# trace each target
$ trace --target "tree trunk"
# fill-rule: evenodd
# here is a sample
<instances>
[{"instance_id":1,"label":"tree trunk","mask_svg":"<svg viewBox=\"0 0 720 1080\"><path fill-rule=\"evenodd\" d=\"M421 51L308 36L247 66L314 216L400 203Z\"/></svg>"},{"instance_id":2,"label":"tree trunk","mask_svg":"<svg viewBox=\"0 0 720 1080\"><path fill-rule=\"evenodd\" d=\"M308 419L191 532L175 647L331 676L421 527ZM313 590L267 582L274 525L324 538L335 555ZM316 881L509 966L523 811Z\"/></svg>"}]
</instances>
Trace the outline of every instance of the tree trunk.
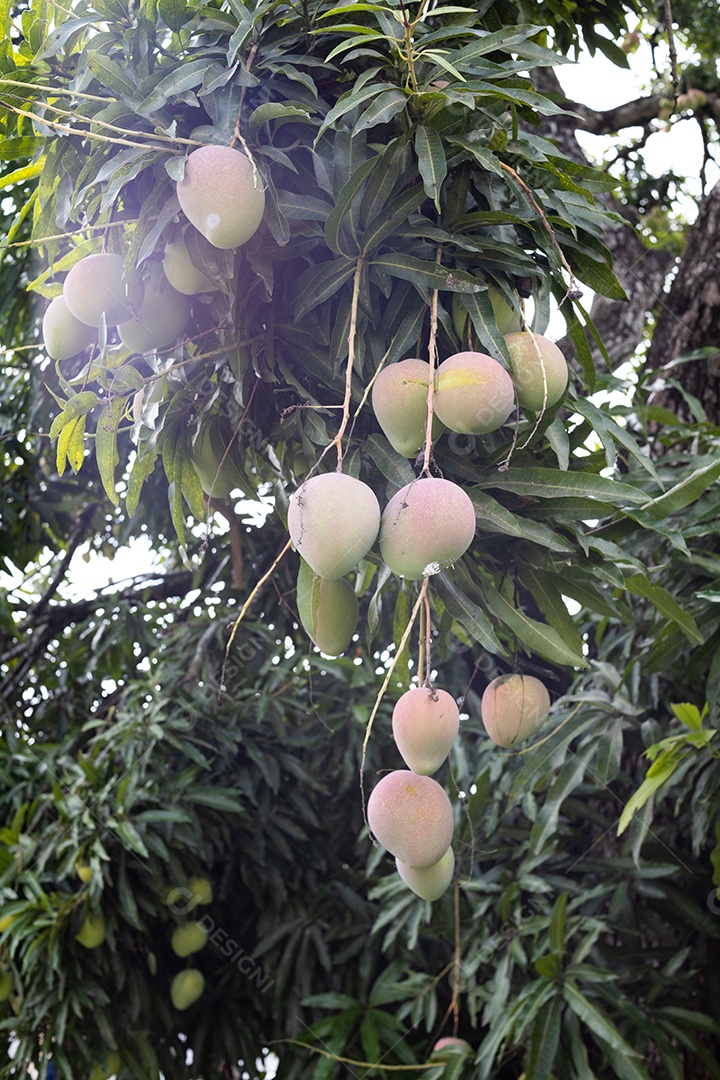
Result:
<instances>
[{"instance_id":1,"label":"tree trunk","mask_svg":"<svg viewBox=\"0 0 720 1080\"><path fill-rule=\"evenodd\" d=\"M666 374L678 381L684 391L699 401L712 425L720 425L720 182L702 202L698 219L689 232L686 246L671 288L662 301L647 360L649 366L660 371L679 357L703 348L715 350L708 356L679 365ZM687 421L693 418L690 403L676 387L666 385L653 400L653 404L668 408Z\"/></svg>"}]
</instances>

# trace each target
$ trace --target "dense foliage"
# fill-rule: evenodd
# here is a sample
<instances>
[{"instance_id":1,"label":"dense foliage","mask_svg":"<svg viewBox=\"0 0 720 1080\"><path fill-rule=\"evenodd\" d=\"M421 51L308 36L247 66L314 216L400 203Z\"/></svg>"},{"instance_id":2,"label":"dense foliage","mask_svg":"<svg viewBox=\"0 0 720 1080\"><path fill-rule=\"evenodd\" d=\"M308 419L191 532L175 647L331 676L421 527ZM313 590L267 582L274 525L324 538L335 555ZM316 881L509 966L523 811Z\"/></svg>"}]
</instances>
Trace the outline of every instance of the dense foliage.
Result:
<instances>
[{"instance_id":1,"label":"dense foliage","mask_svg":"<svg viewBox=\"0 0 720 1080\"><path fill-rule=\"evenodd\" d=\"M692 425L652 404L653 374L638 370L629 384L593 362L594 331L577 285L622 298L606 248L608 174L577 164L543 134L542 122L563 110L530 79L582 40L619 60L606 34L621 35L630 5L482 2L476 5L213 3L97 1L59 13L38 2L6 24L0 93L5 109L1 146L12 203L0 274L15 302L3 306L2 559L12 579L0 611L3 718L0 949L15 987L0 1022L5 1053L0 1076L85 1076L118 1050L123 1077L265 1076L268 1046L279 1056L278 1076L321 1080L353 1070L390 1076L394 1066L422 1065L440 1035L466 1038L473 1052L407 1075L554 1078L718 1076L717 887L720 883L715 731L720 668L717 586L718 433L695 402ZM342 450L344 471L363 476L383 502L416 474L379 433L366 393L377 369L405 357L477 347L508 363L487 286L493 285L515 309L532 296L533 330L544 332L554 296L562 305L574 351L571 387L563 404L483 437L441 436L432 467L467 488L477 513L479 539L463 560L430 582L437 682L464 702L462 736L444 778L456 805L457 887L432 906L408 892L364 830L358 772L366 723L419 591L369 555L353 577L364 621L348 656L330 662L310 647L294 613L297 555L287 554L229 640L239 607L285 545L287 500L338 432L349 357L352 424ZM268 200L263 228L236 253L194 241L192 260L222 288L193 301L191 332L180 346L136 356L102 326L93 351L53 365L40 346L39 315L74 263L98 249L122 253L131 280L152 277L182 224L175 190L187 150L207 142L242 145L262 177ZM558 702L537 745L506 754L484 737L478 700L490 677L514 669L543 676ZM206 977L201 1001L182 1014L170 1006L169 982L184 965L169 947L172 929L200 910L186 902L198 875L212 881L211 942L193 961ZM265 510L204 497L193 463L194 449L218 420L235 433L241 489ZM145 535L155 564L117 589L73 595L69 582L83 548L109 555ZM392 703L418 670L410 651L400 658L369 743L365 783L398 761L388 728ZM86 914L104 914L107 941L90 951L75 940ZM33 316L15 289L20 278L40 300Z\"/></svg>"}]
</instances>

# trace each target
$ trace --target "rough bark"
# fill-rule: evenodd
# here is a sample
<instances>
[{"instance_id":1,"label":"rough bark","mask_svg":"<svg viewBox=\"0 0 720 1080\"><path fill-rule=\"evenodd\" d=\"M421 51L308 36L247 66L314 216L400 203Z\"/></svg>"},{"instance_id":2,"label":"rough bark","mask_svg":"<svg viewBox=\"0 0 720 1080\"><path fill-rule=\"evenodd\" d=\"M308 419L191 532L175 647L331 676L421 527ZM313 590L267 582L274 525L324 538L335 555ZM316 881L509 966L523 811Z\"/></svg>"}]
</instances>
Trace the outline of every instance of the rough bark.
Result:
<instances>
[{"instance_id":1,"label":"rough bark","mask_svg":"<svg viewBox=\"0 0 720 1080\"><path fill-rule=\"evenodd\" d=\"M699 399L711 424L720 425L720 182L703 201L697 221L690 230L684 252L670 290L662 301L647 360L650 367L661 371L679 357L707 347L714 351L708 356L679 365L667 373L677 380L686 392ZM654 397L653 403L669 409L685 420L693 420L689 403L678 388L667 386Z\"/></svg>"}]
</instances>

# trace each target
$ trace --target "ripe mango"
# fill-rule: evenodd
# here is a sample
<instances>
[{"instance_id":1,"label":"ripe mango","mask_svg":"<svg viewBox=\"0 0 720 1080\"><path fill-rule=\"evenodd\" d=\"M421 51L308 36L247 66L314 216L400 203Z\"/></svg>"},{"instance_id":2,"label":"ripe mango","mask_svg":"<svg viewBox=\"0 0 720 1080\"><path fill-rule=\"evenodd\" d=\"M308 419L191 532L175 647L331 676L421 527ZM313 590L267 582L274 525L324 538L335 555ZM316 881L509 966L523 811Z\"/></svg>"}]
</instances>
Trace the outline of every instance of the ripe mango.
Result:
<instances>
[{"instance_id":1,"label":"ripe mango","mask_svg":"<svg viewBox=\"0 0 720 1080\"><path fill-rule=\"evenodd\" d=\"M297 581L297 606L302 625L316 646L328 656L338 656L345 652L351 641L357 625L359 609L358 600L350 583L344 579L320 578L302 558Z\"/></svg>"},{"instance_id":2,"label":"ripe mango","mask_svg":"<svg viewBox=\"0 0 720 1080\"><path fill-rule=\"evenodd\" d=\"M524 408L537 412L542 410L545 397L544 368L547 391L545 407L550 408L559 402L564 395L568 384L568 367L563 353L552 341L544 336L527 332L508 334L505 339L511 359L513 380L516 388L519 404Z\"/></svg>"},{"instance_id":3,"label":"ripe mango","mask_svg":"<svg viewBox=\"0 0 720 1080\"><path fill-rule=\"evenodd\" d=\"M383 561L401 578L418 579L444 570L462 556L474 538L476 525L475 512L469 496L459 485L441 478L419 478L400 490L388 503L383 513L380 531L380 545Z\"/></svg>"},{"instance_id":4,"label":"ripe mango","mask_svg":"<svg viewBox=\"0 0 720 1080\"><path fill-rule=\"evenodd\" d=\"M288 510L288 527L293 543L303 558L319 576L331 579L342 578L366 555L376 540L380 526L380 508L377 498L370 487L352 476L336 472L316 475L303 483L291 497Z\"/></svg>"},{"instance_id":5,"label":"ripe mango","mask_svg":"<svg viewBox=\"0 0 720 1080\"><path fill-rule=\"evenodd\" d=\"M171 935L171 947L177 956L184 958L204 948L208 939L208 931L199 923L193 922L176 927Z\"/></svg>"},{"instance_id":6,"label":"ripe mango","mask_svg":"<svg viewBox=\"0 0 720 1080\"><path fill-rule=\"evenodd\" d=\"M183 239L179 237L177 240L166 244L163 259L163 269L166 277L172 287L182 294L189 296L196 295L201 293L215 291L216 287L192 262L189 251Z\"/></svg>"},{"instance_id":7,"label":"ripe mango","mask_svg":"<svg viewBox=\"0 0 720 1080\"><path fill-rule=\"evenodd\" d=\"M447 756L459 730L459 712L456 702L448 692L434 688L418 687L409 690L400 697L393 710L392 723L393 736L404 761L411 770L420 775L430 775L438 769Z\"/></svg>"},{"instance_id":8,"label":"ripe mango","mask_svg":"<svg viewBox=\"0 0 720 1080\"><path fill-rule=\"evenodd\" d=\"M444 789L429 776L419 776L408 770L397 770L383 776L370 795L367 806L368 824L379 843L404 864L413 869L430 867L439 862L450 846L453 829L453 815L450 801Z\"/></svg>"},{"instance_id":9,"label":"ripe mango","mask_svg":"<svg viewBox=\"0 0 720 1080\"><path fill-rule=\"evenodd\" d=\"M412 868L396 858L396 867L399 875L405 884L420 897L428 901L434 901L444 894L451 882L454 873L455 859L451 846L438 862L426 868Z\"/></svg>"},{"instance_id":10,"label":"ripe mango","mask_svg":"<svg viewBox=\"0 0 720 1080\"><path fill-rule=\"evenodd\" d=\"M134 352L141 354L170 345L181 337L189 319L190 307L187 297L175 290L163 275L159 280L146 287L141 305L133 318L118 325L118 333L123 344Z\"/></svg>"},{"instance_id":11,"label":"ripe mango","mask_svg":"<svg viewBox=\"0 0 720 1080\"><path fill-rule=\"evenodd\" d=\"M455 432L463 434L486 434L496 430L507 420L513 409L515 393L512 380L507 372L497 361L483 353L471 352L460 352L449 357L438 366L435 379L434 411L446 427Z\"/></svg>"},{"instance_id":12,"label":"ripe mango","mask_svg":"<svg viewBox=\"0 0 720 1080\"><path fill-rule=\"evenodd\" d=\"M94 342L96 336L93 328L78 320L68 309L64 296L60 295L52 300L44 313L42 327L44 348L47 355L56 360L65 360L78 354Z\"/></svg>"},{"instance_id":13,"label":"ripe mango","mask_svg":"<svg viewBox=\"0 0 720 1080\"><path fill-rule=\"evenodd\" d=\"M104 314L107 326L115 326L131 317L124 274L124 260L120 255L108 253L95 253L80 259L69 271L64 281L63 296L70 313L82 323L92 327L98 327Z\"/></svg>"},{"instance_id":14,"label":"ripe mango","mask_svg":"<svg viewBox=\"0 0 720 1080\"><path fill-rule=\"evenodd\" d=\"M180 1011L185 1010L195 1003L201 995L205 986L205 979L201 972L194 968L189 968L178 973L172 980L170 991L171 1000L174 1007Z\"/></svg>"},{"instance_id":15,"label":"ripe mango","mask_svg":"<svg viewBox=\"0 0 720 1080\"><path fill-rule=\"evenodd\" d=\"M247 242L259 228L264 213L265 196L259 177L255 178L253 167L245 154L228 146L206 145L191 152L186 161L183 179L177 183L177 194L181 209L194 227L214 246L221 249L235 248Z\"/></svg>"},{"instance_id":16,"label":"ripe mango","mask_svg":"<svg viewBox=\"0 0 720 1080\"><path fill-rule=\"evenodd\" d=\"M483 723L488 734L493 741L504 748L510 748L531 736L541 725L549 713L550 701L547 689L542 681L532 676L517 674L507 674L494 679L484 691L481 702L481 712Z\"/></svg>"},{"instance_id":17,"label":"ripe mango","mask_svg":"<svg viewBox=\"0 0 720 1080\"><path fill-rule=\"evenodd\" d=\"M374 383L372 393L372 403L376 418L385 436L396 451L406 457L415 457L424 446L426 427L428 388L431 366L421 359L410 358L390 365L382 370ZM438 418L433 416L432 436L434 440L441 434L443 427Z\"/></svg>"},{"instance_id":18,"label":"ripe mango","mask_svg":"<svg viewBox=\"0 0 720 1080\"><path fill-rule=\"evenodd\" d=\"M105 917L101 914L88 914L81 925L78 932L75 936L77 941L86 948L91 949L97 948L105 942L106 930Z\"/></svg>"}]
</instances>

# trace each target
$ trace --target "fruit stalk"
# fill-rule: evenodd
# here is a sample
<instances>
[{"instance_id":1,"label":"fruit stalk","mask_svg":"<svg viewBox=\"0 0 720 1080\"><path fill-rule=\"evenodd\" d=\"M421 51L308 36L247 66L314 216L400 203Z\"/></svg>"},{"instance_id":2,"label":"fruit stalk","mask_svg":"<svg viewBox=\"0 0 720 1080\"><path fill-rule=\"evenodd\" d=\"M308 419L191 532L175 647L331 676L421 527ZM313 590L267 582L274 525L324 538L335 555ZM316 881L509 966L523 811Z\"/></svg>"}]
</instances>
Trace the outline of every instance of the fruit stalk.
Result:
<instances>
[{"instance_id":1,"label":"fruit stalk","mask_svg":"<svg viewBox=\"0 0 720 1080\"><path fill-rule=\"evenodd\" d=\"M343 403L343 413L340 428L332 443L337 449L337 471L341 473L343 455L342 442L350 417L350 408L352 381L355 357L355 343L357 332L357 318L361 276L364 264L363 257L359 256L353 280L353 290L351 304L350 324L348 334L348 357L346 370L345 393Z\"/></svg>"}]
</instances>

